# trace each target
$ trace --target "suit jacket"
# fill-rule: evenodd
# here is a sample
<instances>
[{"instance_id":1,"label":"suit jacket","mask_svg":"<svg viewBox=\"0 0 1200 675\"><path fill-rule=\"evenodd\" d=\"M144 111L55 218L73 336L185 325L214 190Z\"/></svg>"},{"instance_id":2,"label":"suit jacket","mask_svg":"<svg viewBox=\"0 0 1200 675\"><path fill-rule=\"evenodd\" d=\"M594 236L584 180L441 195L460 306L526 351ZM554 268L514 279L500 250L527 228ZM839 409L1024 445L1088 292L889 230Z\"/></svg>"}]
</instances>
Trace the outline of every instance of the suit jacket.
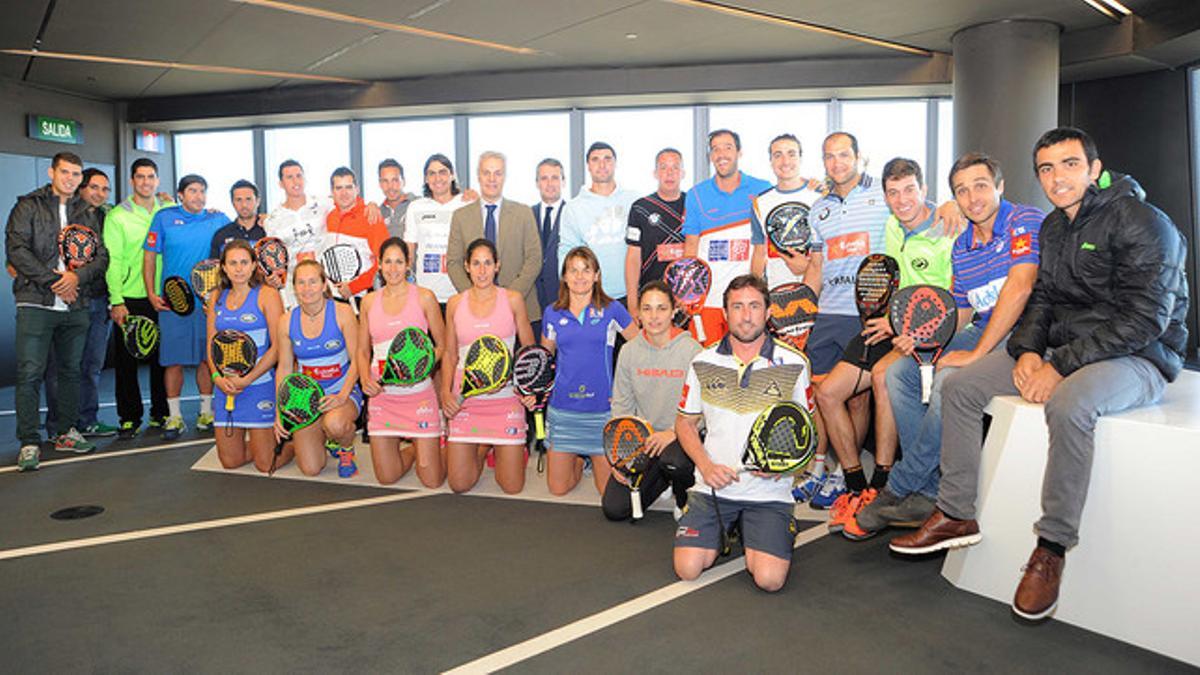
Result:
<instances>
[{"instance_id":1,"label":"suit jacket","mask_svg":"<svg viewBox=\"0 0 1200 675\"><path fill-rule=\"evenodd\" d=\"M517 291L524 297L530 321L536 321L542 316L535 286L535 282L542 267L542 245L531 207L504 198L501 203L497 245L500 267L497 285ZM481 199L456 210L452 216L446 256L447 271L456 289L460 292L470 287L471 283L464 266L467 246L476 239L483 237L483 208Z\"/></svg>"},{"instance_id":2,"label":"suit jacket","mask_svg":"<svg viewBox=\"0 0 1200 675\"><path fill-rule=\"evenodd\" d=\"M542 266L535 285L539 302L543 308L555 302L558 296L560 271L559 266L558 253L560 225L563 208L566 204L565 200L558 205L557 211L552 214L552 221L549 228L543 227L543 212L544 204L540 202L532 208L535 222L538 226L542 247Z\"/></svg>"}]
</instances>

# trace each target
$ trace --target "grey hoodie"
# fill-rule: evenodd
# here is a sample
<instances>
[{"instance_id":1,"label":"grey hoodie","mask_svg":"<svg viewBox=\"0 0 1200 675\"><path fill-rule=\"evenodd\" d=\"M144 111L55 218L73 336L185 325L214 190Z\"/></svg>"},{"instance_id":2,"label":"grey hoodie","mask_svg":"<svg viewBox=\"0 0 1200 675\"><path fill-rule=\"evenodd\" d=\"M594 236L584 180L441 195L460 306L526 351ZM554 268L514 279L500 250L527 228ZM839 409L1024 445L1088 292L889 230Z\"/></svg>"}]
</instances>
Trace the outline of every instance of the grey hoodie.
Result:
<instances>
[{"instance_id":1,"label":"grey hoodie","mask_svg":"<svg viewBox=\"0 0 1200 675\"><path fill-rule=\"evenodd\" d=\"M641 332L620 351L614 379L611 409L613 416L636 416L647 420L656 431L673 429L677 408L689 365L702 348L686 331L672 329L673 335L664 348L654 347Z\"/></svg>"}]
</instances>

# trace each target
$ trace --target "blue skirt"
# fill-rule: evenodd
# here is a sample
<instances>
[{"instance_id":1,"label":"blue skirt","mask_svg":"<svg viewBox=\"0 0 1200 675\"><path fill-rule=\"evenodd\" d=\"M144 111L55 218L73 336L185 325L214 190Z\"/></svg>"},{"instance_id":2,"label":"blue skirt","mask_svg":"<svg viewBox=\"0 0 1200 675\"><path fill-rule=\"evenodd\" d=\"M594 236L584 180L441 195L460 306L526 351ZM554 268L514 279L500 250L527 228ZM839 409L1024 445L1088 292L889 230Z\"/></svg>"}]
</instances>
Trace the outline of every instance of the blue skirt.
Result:
<instances>
[{"instance_id":1,"label":"blue skirt","mask_svg":"<svg viewBox=\"0 0 1200 675\"><path fill-rule=\"evenodd\" d=\"M180 316L168 311L159 312L160 341L159 346L159 360L161 366L197 366L207 358L208 352L206 342L206 315L198 306L190 316Z\"/></svg>"},{"instance_id":2,"label":"blue skirt","mask_svg":"<svg viewBox=\"0 0 1200 675\"><path fill-rule=\"evenodd\" d=\"M603 455L603 429L612 414L608 411L583 413L563 410L550 406L547 410L547 432L549 448L555 451L572 453L582 455Z\"/></svg>"},{"instance_id":3,"label":"blue skirt","mask_svg":"<svg viewBox=\"0 0 1200 675\"><path fill-rule=\"evenodd\" d=\"M252 384L233 398L234 407L231 420L226 409L226 394L218 387L214 387L213 412L216 425L221 428L227 424L236 428L273 428L275 421L275 395L273 373L272 369L270 378L264 382Z\"/></svg>"}]
</instances>

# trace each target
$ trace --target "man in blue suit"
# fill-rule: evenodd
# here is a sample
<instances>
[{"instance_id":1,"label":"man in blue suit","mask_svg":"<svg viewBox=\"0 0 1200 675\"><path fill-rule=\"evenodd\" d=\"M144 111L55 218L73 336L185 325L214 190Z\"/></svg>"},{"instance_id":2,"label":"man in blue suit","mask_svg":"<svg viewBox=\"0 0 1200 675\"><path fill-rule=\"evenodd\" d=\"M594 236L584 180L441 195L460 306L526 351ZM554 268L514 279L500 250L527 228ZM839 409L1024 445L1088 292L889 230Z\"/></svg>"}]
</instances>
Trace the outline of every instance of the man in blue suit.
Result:
<instances>
[{"instance_id":1,"label":"man in blue suit","mask_svg":"<svg viewBox=\"0 0 1200 675\"><path fill-rule=\"evenodd\" d=\"M543 256L542 268L535 282L535 287L539 303L543 309L555 302L558 296L559 284L559 262L557 253L561 213L565 202L562 198L563 176L563 165L558 159L545 158L536 167L536 180L541 200L532 207L535 220L537 224L541 240ZM535 336L540 335L540 320L532 323Z\"/></svg>"}]
</instances>

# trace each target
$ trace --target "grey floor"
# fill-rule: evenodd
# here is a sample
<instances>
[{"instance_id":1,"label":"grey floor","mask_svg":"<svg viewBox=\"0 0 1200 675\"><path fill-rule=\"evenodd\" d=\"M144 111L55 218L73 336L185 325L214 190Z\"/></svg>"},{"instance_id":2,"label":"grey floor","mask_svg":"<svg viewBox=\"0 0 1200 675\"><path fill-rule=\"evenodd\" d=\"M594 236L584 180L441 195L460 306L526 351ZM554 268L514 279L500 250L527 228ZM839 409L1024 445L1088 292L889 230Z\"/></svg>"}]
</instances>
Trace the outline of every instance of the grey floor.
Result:
<instances>
[{"instance_id":1,"label":"grey floor","mask_svg":"<svg viewBox=\"0 0 1200 675\"><path fill-rule=\"evenodd\" d=\"M0 662L5 672L317 672L340 671L435 672L461 665L674 583L669 563L674 523L669 514L651 513L638 525L606 523L594 507L465 496L424 495L405 501L0 560ZM517 672L1186 672L1186 665L1058 622L1032 627L1016 624L1006 606L955 589L939 576L941 559L899 560L887 553L885 537L857 544L829 536L798 548L786 589L774 596L760 592L740 573L513 665ZM0 554L24 547L246 514L399 494L392 490L249 477L189 470L209 445L195 444L140 454L47 466L34 474L0 473ZM102 504L104 514L78 522L51 520L51 511L74 504ZM162 443L152 433L131 443L107 442L99 453ZM0 454L0 461L10 464L16 448Z\"/></svg>"}]
</instances>

